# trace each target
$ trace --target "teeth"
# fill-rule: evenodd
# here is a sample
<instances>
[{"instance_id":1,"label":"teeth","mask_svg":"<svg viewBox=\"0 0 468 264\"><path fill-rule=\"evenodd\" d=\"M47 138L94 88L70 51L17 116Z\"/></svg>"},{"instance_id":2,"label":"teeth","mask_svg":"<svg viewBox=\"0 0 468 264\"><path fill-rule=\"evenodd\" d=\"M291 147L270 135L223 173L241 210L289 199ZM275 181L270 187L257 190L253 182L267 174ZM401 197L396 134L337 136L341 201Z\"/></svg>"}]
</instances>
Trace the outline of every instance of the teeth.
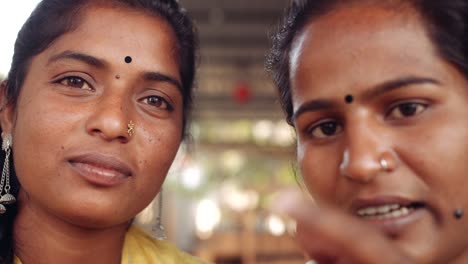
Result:
<instances>
[{"instance_id":1,"label":"teeth","mask_svg":"<svg viewBox=\"0 0 468 264\"><path fill-rule=\"evenodd\" d=\"M368 219L374 219L381 220L391 218L395 218L407 215L408 214L414 209L410 207L405 207L398 204L389 204L391 205L386 205L373 207L369 207L358 210L357 214L362 217Z\"/></svg>"},{"instance_id":2,"label":"teeth","mask_svg":"<svg viewBox=\"0 0 468 264\"><path fill-rule=\"evenodd\" d=\"M358 210L357 214L361 216L379 214L384 214L392 210L395 210L399 208L401 206L398 204L389 204L391 205L386 205L373 207L369 207Z\"/></svg>"},{"instance_id":3,"label":"teeth","mask_svg":"<svg viewBox=\"0 0 468 264\"><path fill-rule=\"evenodd\" d=\"M389 212L390 210L390 206L388 205L384 205L386 206L382 206L377 209L378 213L382 214L385 213Z\"/></svg>"}]
</instances>

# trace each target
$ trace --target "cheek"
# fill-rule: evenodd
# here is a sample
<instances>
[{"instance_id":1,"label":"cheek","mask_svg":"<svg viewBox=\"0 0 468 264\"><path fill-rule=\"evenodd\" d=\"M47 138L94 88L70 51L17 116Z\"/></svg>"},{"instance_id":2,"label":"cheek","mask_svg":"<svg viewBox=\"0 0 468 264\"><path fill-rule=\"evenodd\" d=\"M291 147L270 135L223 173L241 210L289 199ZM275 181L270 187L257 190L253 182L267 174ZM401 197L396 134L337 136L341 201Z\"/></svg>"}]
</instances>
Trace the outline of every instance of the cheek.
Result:
<instances>
[{"instance_id":1,"label":"cheek","mask_svg":"<svg viewBox=\"0 0 468 264\"><path fill-rule=\"evenodd\" d=\"M453 120L446 123L441 122L424 130L413 133L416 137L411 138L401 135L400 138L406 138L405 144L400 144L401 148L401 158L426 184L431 190L432 194L442 194L444 198L453 197L457 197L466 193L466 187L468 184L468 177L466 172L468 171L468 124ZM465 200L468 201L468 193Z\"/></svg>"},{"instance_id":2,"label":"cheek","mask_svg":"<svg viewBox=\"0 0 468 264\"><path fill-rule=\"evenodd\" d=\"M181 140L181 126L170 123L166 125L162 124L157 128L147 129L143 129L141 138L136 149L139 150L138 157L139 155L138 162L141 170L148 176L148 180L162 182L164 179L177 153Z\"/></svg>"},{"instance_id":3,"label":"cheek","mask_svg":"<svg viewBox=\"0 0 468 264\"><path fill-rule=\"evenodd\" d=\"M63 170L63 154L68 139L73 137L66 124L55 122L52 117L39 112L29 111L19 112L15 130L15 145L13 150L14 158L15 171L23 189L32 200L38 201L42 204L54 206L61 204L55 202L58 198L62 201L67 200L59 198L62 195L67 195L66 191L70 191L67 185L67 177L62 176Z\"/></svg>"},{"instance_id":4,"label":"cheek","mask_svg":"<svg viewBox=\"0 0 468 264\"><path fill-rule=\"evenodd\" d=\"M138 157L138 166L141 173L137 178L136 187L136 193L139 193L139 197L138 201L135 201L137 212L147 206L154 198L160 190L163 183L167 175L169 169L174 159L181 141L180 134L181 136L180 129L177 129L177 126L167 126L165 127L161 125L157 128L149 129L142 129L142 134L136 148Z\"/></svg>"},{"instance_id":5,"label":"cheek","mask_svg":"<svg viewBox=\"0 0 468 264\"><path fill-rule=\"evenodd\" d=\"M39 173L44 176L52 174L43 171L54 170L56 160L66 143L67 139L71 134L72 124L76 122L75 119L76 115L69 115L61 111L57 111L49 104L41 104L36 100L25 101L18 105L18 110L13 134L14 138L14 151L17 173L20 178L30 175L35 175Z\"/></svg>"},{"instance_id":6,"label":"cheek","mask_svg":"<svg viewBox=\"0 0 468 264\"><path fill-rule=\"evenodd\" d=\"M302 176L306 186L310 193L320 206L321 203L330 203L336 200L335 195L338 182L337 183L339 168L339 162L336 158L338 154L334 151L322 149L318 147L311 146L306 143L299 142L299 145L297 150L298 160Z\"/></svg>"}]
</instances>

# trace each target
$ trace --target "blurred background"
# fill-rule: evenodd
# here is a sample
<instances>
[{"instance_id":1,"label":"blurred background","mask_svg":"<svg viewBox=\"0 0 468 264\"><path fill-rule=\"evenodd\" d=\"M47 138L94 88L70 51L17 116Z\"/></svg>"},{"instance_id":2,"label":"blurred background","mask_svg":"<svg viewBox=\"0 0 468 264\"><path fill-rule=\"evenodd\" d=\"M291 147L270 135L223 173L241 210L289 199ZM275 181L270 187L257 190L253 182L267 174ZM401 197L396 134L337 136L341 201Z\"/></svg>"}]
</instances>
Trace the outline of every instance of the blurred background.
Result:
<instances>
[{"instance_id":1,"label":"blurred background","mask_svg":"<svg viewBox=\"0 0 468 264\"><path fill-rule=\"evenodd\" d=\"M228 264L280 263L285 264L304 263L305 259L290 236L293 226L268 210L276 191L287 187L299 188L294 173L294 132L284 121L273 84L265 70L265 57L268 52L270 44L268 37L290 0L179 0L196 22L200 36L200 64L197 77L195 105L191 127L191 136L181 148L163 188L163 222L169 240L176 244L182 249L213 263ZM0 79L5 77L9 69L15 37L23 22L39 0L22 0L18 1L3 1L0 5L0 25L2 29L2 38L0 42ZM137 222L150 232L158 214L158 198L137 217Z\"/></svg>"}]
</instances>

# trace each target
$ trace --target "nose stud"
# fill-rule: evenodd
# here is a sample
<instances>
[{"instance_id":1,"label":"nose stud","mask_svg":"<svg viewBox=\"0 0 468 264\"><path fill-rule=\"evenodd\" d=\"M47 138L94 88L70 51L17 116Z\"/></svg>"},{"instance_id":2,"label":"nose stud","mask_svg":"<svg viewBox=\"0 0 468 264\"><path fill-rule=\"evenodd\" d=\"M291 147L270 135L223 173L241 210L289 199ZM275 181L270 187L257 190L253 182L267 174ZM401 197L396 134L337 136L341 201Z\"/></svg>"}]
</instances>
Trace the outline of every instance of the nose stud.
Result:
<instances>
[{"instance_id":1,"label":"nose stud","mask_svg":"<svg viewBox=\"0 0 468 264\"><path fill-rule=\"evenodd\" d=\"M127 134L131 137L132 137L135 131L135 125L131 119L127 125Z\"/></svg>"},{"instance_id":2,"label":"nose stud","mask_svg":"<svg viewBox=\"0 0 468 264\"><path fill-rule=\"evenodd\" d=\"M396 161L394 156L390 153L386 152L387 153L383 153L382 157L379 160L379 164L382 171L388 172L393 171L396 167Z\"/></svg>"},{"instance_id":3,"label":"nose stud","mask_svg":"<svg viewBox=\"0 0 468 264\"><path fill-rule=\"evenodd\" d=\"M379 162L380 162L380 165L383 171L389 171L389 166L387 160L385 158L381 158Z\"/></svg>"}]
</instances>

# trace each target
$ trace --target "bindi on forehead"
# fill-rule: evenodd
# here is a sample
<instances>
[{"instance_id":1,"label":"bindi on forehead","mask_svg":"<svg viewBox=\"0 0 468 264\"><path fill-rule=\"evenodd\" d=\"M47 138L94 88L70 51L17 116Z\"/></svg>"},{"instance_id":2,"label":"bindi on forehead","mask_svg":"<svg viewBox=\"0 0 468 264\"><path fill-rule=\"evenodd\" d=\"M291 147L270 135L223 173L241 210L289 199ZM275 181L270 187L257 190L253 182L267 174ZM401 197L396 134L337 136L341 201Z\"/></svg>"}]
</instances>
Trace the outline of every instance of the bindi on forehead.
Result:
<instances>
[{"instance_id":1,"label":"bindi on forehead","mask_svg":"<svg viewBox=\"0 0 468 264\"><path fill-rule=\"evenodd\" d=\"M344 99L347 104L349 104L353 103L354 99L355 98L351 95L349 94L347 95L346 95Z\"/></svg>"},{"instance_id":2,"label":"bindi on forehead","mask_svg":"<svg viewBox=\"0 0 468 264\"><path fill-rule=\"evenodd\" d=\"M126 56L124 59L125 63L130 64L133 60L131 56ZM116 75L115 76L116 79L120 79L122 77L118 74Z\"/></svg>"}]
</instances>

